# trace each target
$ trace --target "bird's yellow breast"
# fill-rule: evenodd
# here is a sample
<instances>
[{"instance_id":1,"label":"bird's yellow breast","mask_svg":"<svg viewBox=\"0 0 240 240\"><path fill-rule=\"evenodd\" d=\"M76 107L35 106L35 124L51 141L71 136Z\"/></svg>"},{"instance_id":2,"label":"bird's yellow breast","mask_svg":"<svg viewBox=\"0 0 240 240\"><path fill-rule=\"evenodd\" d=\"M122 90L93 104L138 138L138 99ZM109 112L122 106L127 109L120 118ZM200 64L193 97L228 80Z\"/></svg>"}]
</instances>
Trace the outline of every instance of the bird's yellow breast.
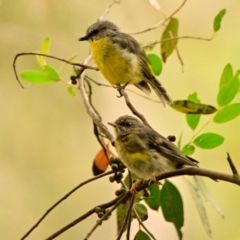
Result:
<instances>
[{"instance_id":1,"label":"bird's yellow breast","mask_svg":"<svg viewBox=\"0 0 240 240\"><path fill-rule=\"evenodd\" d=\"M91 43L91 48L94 60L96 63L99 69L106 79L113 85L124 84L128 82L132 84L137 83L143 80L143 77L141 71L141 66L140 68L138 57L134 54L130 52L126 49L121 49L119 45L113 43L109 37L99 39L95 40Z\"/></svg>"}]
</instances>

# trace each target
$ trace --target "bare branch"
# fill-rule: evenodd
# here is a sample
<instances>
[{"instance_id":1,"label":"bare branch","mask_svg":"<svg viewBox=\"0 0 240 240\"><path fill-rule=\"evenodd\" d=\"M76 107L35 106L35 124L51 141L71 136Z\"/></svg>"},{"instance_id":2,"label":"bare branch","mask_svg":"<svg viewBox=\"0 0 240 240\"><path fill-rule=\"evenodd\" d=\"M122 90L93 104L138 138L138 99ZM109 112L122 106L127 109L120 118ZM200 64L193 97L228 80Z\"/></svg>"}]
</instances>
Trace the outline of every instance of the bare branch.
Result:
<instances>
[{"instance_id":1,"label":"bare branch","mask_svg":"<svg viewBox=\"0 0 240 240\"><path fill-rule=\"evenodd\" d=\"M15 57L13 63L13 67L15 76L21 87L24 88L24 87L18 77L18 75L16 69L16 62L18 58L18 57L23 56L29 55L42 56L64 62L73 66L77 66L82 68L85 69L90 69L98 71L98 68L82 64L78 63L74 63L67 60L63 59L50 55L40 53L28 52L21 52L23 53L18 53Z\"/></svg>"},{"instance_id":2,"label":"bare branch","mask_svg":"<svg viewBox=\"0 0 240 240\"><path fill-rule=\"evenodd\" d=\"M112 142L114 142L114 138L112 134L108 131L107 127L103 124L101 120L92 107L89 102L89 100L84 87L84 82L85 70L84 70L81 75L79 81L79 87L78 87L81 93L82 99L86 109L88 113L94 122L105 136ZM88 63L90 61L91 57L90 55L84 62L84 65Z\"/></svg>"},{"instance_id":3,"label":"bare branch","mask_svg":"<svg viewBox=\"0 0 240 240\"><path fill-rule=\"evenodd\" d=\"M84 214L68 224L53 234L44 240L51 240L62 234L62 233L66 231L77 224L91 215L96 212L95 211L96 207L93 208ZM126 198L123 197L129 197L129 193L127 192L117 197L113 200L109 202L104 204L98 205L101 208L108 208L112 206L114 206L121 200Z\"/></svg>"},{"instance_id":4,"label":"bare branch","mask_svg":"<svg viewBox=\"0 0 240 240\"><path fill-rule=\"evenodd\" d=\"M125 99L126 104L130 109L134 115L135 115L147 126L151 128L151 127L148 123L146 119L142 114L137 111L131 103L129 98L125 90L121 87L122 88L119 88L120 93Z\"/></svg>"},{"instance_id":5,"label":"bare branch","mask_svg":"<svg viewBox=\"0 0 240 240\"><path fill-rule=\"evenodd\" d=\"M62 202L65 200L72 194L77 190L83 186L91 182L103 177L111 174L115 172L114 171L111 171L104 173L89 179L81 183L66 194L53 205L46 211L43 215L30 229L20 240L26 239L35 228L37 228L40 223L45 219L48 214Z\"/></svg>"},{"instance_id":6,"label":"bare branch","mask_svg":"<svg viewBox=\"0 0 240 240\"><path fill-rule=\"evenodd\" d=\"M237 170L233 162L229 153L227 153L227 159L229 164L234 176L237 176L235 177L239 178L239 175Z\"/></svg>"},{"instance_id":7,"label":"bare branch","mask_svg":"<svg viewBox=\"0 0 240 240\"><path fill-rule=\"evenodd\" d=\"M180 37L173 37L166 39L165 39L158 41L153 42L142 46L143 48L147 48L155 46L155 45L166 41L170 41L182 39L193 39L197 40L210 41L213 39L212 37L210 38L194 37L195 36L184 36Z\"/></svg>"},{"instance_id":8,"label":"bare branch","mask_svg":"<svg viewBox=\"0 0 240 240\"><path fill-rule=\"evenodd\" d=\"M154 236L146 227L143 223L138 215L137 211L133 208L133 210L136 216L139 223L150 236L153 240L157 240Z\"/></svg>"},{"instance_id":9,"label":"bare branch","mask_svg":"<svg viewBox=\"0 0 240 240\"><path fill-rule=\"evenodd\" d=\"M164 173L157 176L156 179L158 181L168 178L184 175L195 175L207 177L214 179L216 179L228 182L233 183L240 186L240 176L238 175L232 175L214 171L209 170L201 168L195 167L188 167L186 168L178 169L173 171ZM149 186L149 182L145 182L136 187L136 191L138 192Z\"/></svg>"},{"instance_id":10,"label":"bare branch","mask_svg":"<svg viewBox=\"0 0 240 240\"><path fill-rule=\"evenodd\" d=\"M108 219L108 218L115 209L128 197L128 193L126 192L122 194L119 199L111 209L106 211L106 212L97 222L91 230L84 239L85 240L89 239L89 238L94 231L95 231L98 226L102 224L103 221Z\"/></svg>"},{"instance_id":11,"label":"bare branch","mask_svg":"<svg viewBox=\"0 0 240 240\"><path fill-rule=\"evenodd\" d=\"M104 12L98 19L98 21L104 20L103 19L109 12L115 3L116 4L120 4L121 0L113 0L112 2Z\"/></svg>"},{"instance_id":12,"label":"bare branch","mask_svg":"<svg viewBox=\"0 0 240 240\"><path fill-rule=\"evenodd\" d=\"M154 25L153 26L143 30L137 32L129 33L130 35L134 35L143 33L156 29L161 26L165 23L177 13L185 4L187 0L184 0L180 6L171 14L166 18Z\"/></svg>"}]
</instances>

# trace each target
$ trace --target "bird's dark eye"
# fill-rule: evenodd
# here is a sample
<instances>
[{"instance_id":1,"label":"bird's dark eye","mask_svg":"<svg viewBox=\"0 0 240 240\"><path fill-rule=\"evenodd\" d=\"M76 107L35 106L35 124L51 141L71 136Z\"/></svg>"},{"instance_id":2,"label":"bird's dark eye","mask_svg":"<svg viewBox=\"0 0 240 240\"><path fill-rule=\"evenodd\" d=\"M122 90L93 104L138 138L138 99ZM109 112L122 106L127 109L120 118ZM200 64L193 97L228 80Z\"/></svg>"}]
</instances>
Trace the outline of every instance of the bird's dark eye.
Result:
<instances>
[{"instance_id":1,"label":"bird's dark eye","mask_svg":"<svg viewBox=\"0 0 240 240\"><path fill-rule=\"evenodd\" d=\"M125 122L125 126L128 127L129 127L133 124L130 122Z\"/></svg>"},{"instance_id":2,"label":"bird's dark eye","mask_svg":"<svg viewBox=\"0 0 240 240\"><path fill-rule=\"evenodd\" d=\"M99 33L99 30L98 29L94 29L92 32L93 35L95 35Z\"/></svg>"}]
</instances>

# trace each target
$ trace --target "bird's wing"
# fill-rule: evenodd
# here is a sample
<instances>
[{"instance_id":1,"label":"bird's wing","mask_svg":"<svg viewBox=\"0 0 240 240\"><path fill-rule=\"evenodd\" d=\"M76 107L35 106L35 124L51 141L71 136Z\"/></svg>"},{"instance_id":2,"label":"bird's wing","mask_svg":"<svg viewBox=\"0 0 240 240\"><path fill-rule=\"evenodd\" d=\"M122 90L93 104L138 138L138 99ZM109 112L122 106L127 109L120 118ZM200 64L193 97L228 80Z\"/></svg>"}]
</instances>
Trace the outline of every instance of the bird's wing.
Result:
<instances>
[{"instance_id":1,"label":"bird's wing","mask_svg":"<svg viewBox=\"0 0 240 240\"><path fill-rule=\"evenodd\" d=\"M162 86L162 85L155 77L153 72L149 61L144 50L134 38L127 34L119 32L116 32L111 38L113 43L117 44L119 45L121 49L127 49L128 51L137 55L143 76L143 80L150 84L153 89L165 107L165 102L169 103L173 102L169 96L166 91ZM145 92L150 92L149 88L145 88ZM136 86L139 88L140 87L141 88L145 86Z\"/></svg>"},{"instance_id":2,"label":"bird's wing","mask_svg":"<svg viewBox=\"0 0 240 240\"><path fill-rule=\"evenodd\" d=\"M198 161L196 161L196 160L186 156L171 142L167 139L158 133L151 129L150 129L147 131L145 129L145 134L147 133L147 141L149 148L153 149L162 155L170 160L176 161L180 165L186 165L197 166Z\"/></svg>"}]
</instances>

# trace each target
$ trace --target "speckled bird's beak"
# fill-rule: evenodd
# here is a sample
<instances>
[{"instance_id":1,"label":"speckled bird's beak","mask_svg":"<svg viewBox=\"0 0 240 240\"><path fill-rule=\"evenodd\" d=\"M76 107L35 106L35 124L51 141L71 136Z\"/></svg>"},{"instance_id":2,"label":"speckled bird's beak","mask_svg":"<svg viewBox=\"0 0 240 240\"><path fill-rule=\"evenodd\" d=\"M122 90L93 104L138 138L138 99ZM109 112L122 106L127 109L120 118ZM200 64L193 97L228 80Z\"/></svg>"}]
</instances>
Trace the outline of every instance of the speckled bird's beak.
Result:
<instances>
[{"instance_id":1,"label":"speckled bird's beak","mask_svg":"<svg viewBox=\"0 0 240 240\"><path fill-rule=\"evenodd\" d=\"M117 124L109 122L107 123L115 128L117 127Z\"/></svg>"}]
</instances>

